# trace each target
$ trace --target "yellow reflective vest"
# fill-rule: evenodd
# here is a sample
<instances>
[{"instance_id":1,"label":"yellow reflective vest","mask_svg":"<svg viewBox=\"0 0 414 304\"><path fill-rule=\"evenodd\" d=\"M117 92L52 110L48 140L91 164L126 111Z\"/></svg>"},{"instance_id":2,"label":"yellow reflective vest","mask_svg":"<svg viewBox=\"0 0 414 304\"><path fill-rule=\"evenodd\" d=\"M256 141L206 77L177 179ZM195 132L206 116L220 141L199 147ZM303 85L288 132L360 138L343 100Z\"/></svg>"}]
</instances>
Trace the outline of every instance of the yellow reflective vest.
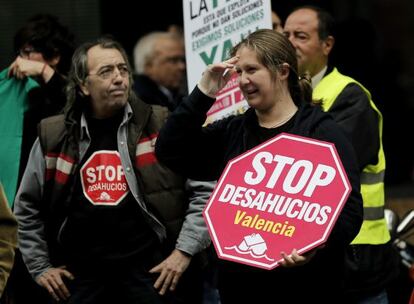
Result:
<instances>
[{"instance_id":1,"label":"yellow reflective vest","mask_svg":"<svg viewBox=\"0 0 414 304\"><path fill-rule=\"evenodd\" d=\"M380 147L378 153L378 161L375 165L370 164L366 166L361 174L361 192L363 200L364 214L364 220L360 231L351 244L372 244L370 245L384 244L390 240L390 235L388 231L384 215L384 205L385 201L384 188L385 158L382 143L382 136L383 122L382 115L373 102L369 91L359 83L353 79L340 73L335 67L333 71L324 77L322 79L313 91L313 100L321 100L321 104L323 111L328 112L338 96L349 83L357 83L365 92L370 100L370 104L378 116L380 143Z\"/></svg>"}]
</instances>

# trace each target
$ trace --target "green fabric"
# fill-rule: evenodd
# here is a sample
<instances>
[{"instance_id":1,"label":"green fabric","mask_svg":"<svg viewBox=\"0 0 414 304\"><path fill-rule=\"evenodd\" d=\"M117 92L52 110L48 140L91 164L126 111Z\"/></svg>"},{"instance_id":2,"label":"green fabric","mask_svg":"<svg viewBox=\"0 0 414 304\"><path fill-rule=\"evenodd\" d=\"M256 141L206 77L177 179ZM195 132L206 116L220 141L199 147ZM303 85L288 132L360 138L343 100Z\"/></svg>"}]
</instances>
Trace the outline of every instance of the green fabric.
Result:
<instances>
[{"instance_id":1,"label":"green fabric","mask_svg":"<svg viewBox=\"0 0 414 304\"><path fill-rule=\"evenodd\" d=\"M23 123L24 113L28 106L28 92L32 89L39 86L37 82L30 78L20 80L14 77L7 78L8 69L4 69L0 74L0 138L1 142L0 147L0 181L3 185L10 206L12 206L16 190L19 171L19 168L23 130Z\"/></svg>"}]
</instances>

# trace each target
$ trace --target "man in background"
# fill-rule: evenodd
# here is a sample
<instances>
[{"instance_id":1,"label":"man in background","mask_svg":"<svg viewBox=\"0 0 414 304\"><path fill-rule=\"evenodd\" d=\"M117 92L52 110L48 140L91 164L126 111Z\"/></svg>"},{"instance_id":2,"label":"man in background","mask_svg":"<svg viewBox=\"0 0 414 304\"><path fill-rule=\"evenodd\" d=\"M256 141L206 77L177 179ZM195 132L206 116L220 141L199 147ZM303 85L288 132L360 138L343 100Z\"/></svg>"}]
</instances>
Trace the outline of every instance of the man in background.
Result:
<instances>
[{"instance_id":1,"label":"man in background","mask_svg":"<svg viewBox=\"0 0 414 304\"><path fill-rule=\"evenodd\" d=\"M384 206L385 202L384 189L385 159L382 142L382 131L383 125L381 113L372 101L370 92L357 81L340 73L337 69L329 64L329 57L335 42L333 34L334 21L331 15L326 11L314 6L305 6L295 9L285 21L284 32L296 49L299 66L298 76L310 75L313 89L313 99L320 102L321 108L331 114L335 120L343 129L351 141L357 156L361 172L361 191L364 209L364 221L359 233L348 248L346 261L347 265L346 289L348 296L347 303L388 303L387 299L386 288L395 275L394 271L397 267L384 215Z\"/></svg>"},{"instance_id":2,"label":"man in background","mask_svg":"<svg viewBox=\"0 0 414 304\"><path fill-rule=\"evenodd\" d=\"M170 111L174 110L184 95L182 91L185 77L185 57L184 42L182 36L175 33L165 32L152 32L141 38L135 46L134 51L135 72L137 73L134 77L134 91L141 99L147 103L160 106L165 107Z\"/></svg>"}]
</instances>

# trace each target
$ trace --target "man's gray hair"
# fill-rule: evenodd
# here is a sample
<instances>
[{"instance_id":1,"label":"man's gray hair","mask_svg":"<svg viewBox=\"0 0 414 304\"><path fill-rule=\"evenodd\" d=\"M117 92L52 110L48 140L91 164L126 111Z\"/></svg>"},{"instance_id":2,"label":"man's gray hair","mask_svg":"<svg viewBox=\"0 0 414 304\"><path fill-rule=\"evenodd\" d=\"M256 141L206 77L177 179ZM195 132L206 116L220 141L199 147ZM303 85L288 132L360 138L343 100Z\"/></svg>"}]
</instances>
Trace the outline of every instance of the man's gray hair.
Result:
<instances>
[{"instance_id":1,"label":"man's gray hair","mask_svg":"<svg viewBox=\"0 0 414 304\"><path fill-rule=\"evenodd\" d=\"M154 58L155 46L157 41L164 39L178 40L177 34L166 32L159 31L157 32L152 32L146 35L139 39L134 48L133 54L134 60L135 71L139 74L144 74L145 70L145 66Z\"/></svg>"}]
</instances>

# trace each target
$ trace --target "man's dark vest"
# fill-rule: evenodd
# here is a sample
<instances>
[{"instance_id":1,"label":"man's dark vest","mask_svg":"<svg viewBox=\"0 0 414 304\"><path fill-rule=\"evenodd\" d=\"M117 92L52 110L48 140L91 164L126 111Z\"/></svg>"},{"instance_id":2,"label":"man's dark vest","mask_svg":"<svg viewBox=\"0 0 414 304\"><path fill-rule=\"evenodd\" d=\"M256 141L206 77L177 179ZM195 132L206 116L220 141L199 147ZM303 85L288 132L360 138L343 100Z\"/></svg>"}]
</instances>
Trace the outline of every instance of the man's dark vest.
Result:
<instances>
[{"instance_id":1,"label":"man's dark vest","mask_svg":"<svg viewBox=\"0 0 414 304\"><path fill-rule=\"evenodd\" d=\"M135 172L141 194L147 207L166 228L167 234L167 246L172 249L181 229L188 205L188 198L185 192L185 179L177 175L158 162L155 156L154 147L158 132L165 120L161 111L152 112L151 107L139 101L129 102L134 112L128 123L128 146L129 154L135 166ZM80 138L67 131L71 129L79 133L79 121L71 120L75 127L70 128L67 117L63 114L48 118L42 121L39 127L39 136L46 162L45 181L41 211L44 215L46 233L50 247L50 255L52 260L60 255L56 245L58 231L66 215L67 208L71 200L79 159L79 142L74 138Z\"/></svg>"}]
</instances>

